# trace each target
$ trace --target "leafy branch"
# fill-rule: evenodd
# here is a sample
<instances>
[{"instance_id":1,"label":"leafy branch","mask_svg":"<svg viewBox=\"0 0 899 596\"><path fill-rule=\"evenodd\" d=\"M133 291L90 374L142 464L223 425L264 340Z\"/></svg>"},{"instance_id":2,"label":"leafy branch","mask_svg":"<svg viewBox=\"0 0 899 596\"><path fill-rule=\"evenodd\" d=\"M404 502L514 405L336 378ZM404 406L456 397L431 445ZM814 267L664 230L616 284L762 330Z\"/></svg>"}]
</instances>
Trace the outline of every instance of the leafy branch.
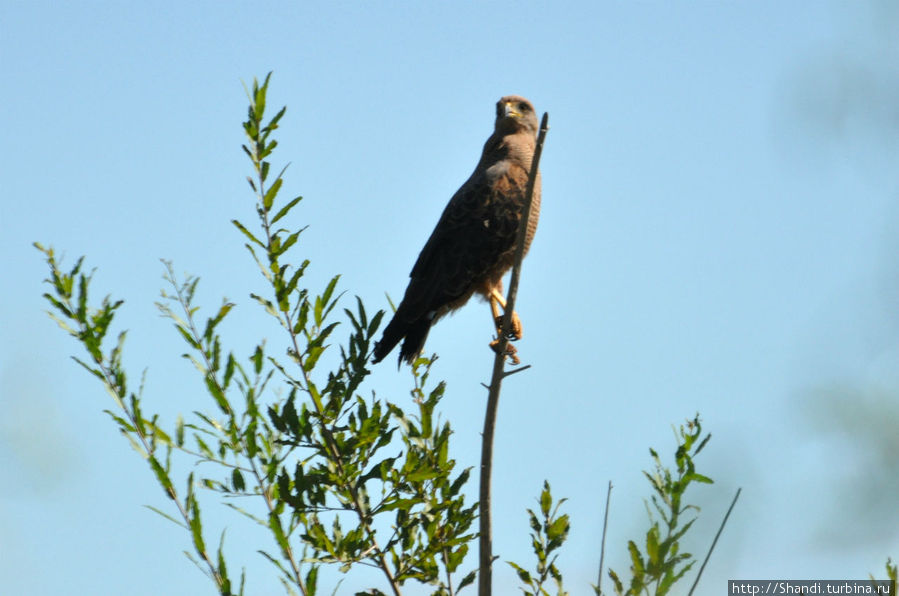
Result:
<instances>
[{"instance_id":1,"label":"leafy branch","mask_svg":"<svg viewBox=\"0 0 899 596\"><path fill-rule=\"evenodd\" d=\"M567 499L561 499L554 506L549 483L544 481L543 489L539 498L540 512L539 516L531 509L527 510L532 531L531 536L532 547L537 559L536 569L533 574L514 562L507 562L515 570L519 579L525 587L521 588L525 596L550 596L544 585L551 577L556 587L557 596L568 596L563 587L563 577L556 564L558 554L554 554L562 545L567 538L570 527L570 521L567 514L559 515L559 508Z\"/></svg>"},{"instance_id":2,"label":"leafy branch","mask_svg":"<svg viewBox=\"0 0 899 596\"><path fill-rule=\"evenodd\" d=\"M97 308L89 306L89 286L93 274L82 273L83 258L79 259L68 273L62 270L53 250L35 242L35 247L44 254L51 276L46 281L54 290L43 295L55 310L49 313L64 330L77 339L87 351L88 360L72 357L76 362L101 381L115 402L118 412L105 410L134 448L146 461L166 495L175 506L178 518L163 514L169 519L190 532L194 550L199 560L190 557L214 582L220 594L228 596L233 592L223 553L223 539L220 543L214 561L207 549L203 535L200 508L195 491L193 472L187 477L185 495L181 497L171 477L173 441L158 425L158 415L147 420L141 410L142 387L137 393L129 391L126 373L122 364L122 353L126 332L121 332L114 347L104 353L104 341L116 313L124 301L104 297ZM175 434L179 443L184 434L180 431ZM243 593L244 579L242 575L239 594Z\"/></svg>"},{"instance_id":3,"label":"leafy branch","mask_svg":"<svg viewBox=\"0 0 899 596\"><path fill-rule=\"evenodd\" d=\"M657 452L650 447L650 453L654 462L654 472L644 472L654 491L647 506L650 527L645 536L644 553L633 540L628 542L628 550L631 560L631 580L626 588L615 571L609 569L609 575L613 582L615 593L619 596L638 596L642 594L660 596L667 594L675 582L681 579L693 566L695 561L690 553L680 552L680 541L696 520L695 516L685 522L681 517L693 510L698 513L699 507L682 502L686 491L692 483L712 484L712 480L696 471L693 459L705 446L712 435L702 437L699 415L677 430L678 444L675 454L676 474L664 466ZM598 585L595 589L597 595L601 593Z\"/></svg>"}]
</instances>

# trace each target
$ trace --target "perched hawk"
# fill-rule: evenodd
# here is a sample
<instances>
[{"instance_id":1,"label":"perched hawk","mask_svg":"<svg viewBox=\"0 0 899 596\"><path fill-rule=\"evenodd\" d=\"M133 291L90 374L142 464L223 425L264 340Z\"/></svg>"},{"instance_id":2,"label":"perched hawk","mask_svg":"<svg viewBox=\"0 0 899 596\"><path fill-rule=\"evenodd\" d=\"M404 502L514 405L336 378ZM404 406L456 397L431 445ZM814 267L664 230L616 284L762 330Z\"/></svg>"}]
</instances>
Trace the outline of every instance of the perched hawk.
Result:
<instances>
[{"instance_id":1,"label":"perched hawk","mask_svg":"<svg viewBox=\"0 0 899 596\"><path fill-rule=\"evenodd\" d=\"M430 328L441 317L465 304L475 292L490 302L495 326L499 327L501 319L500 307L505 308L501 277L512 267L516 238L522 214L529 172L535 150L538 121L532 104L524 97L505 96L497 102L494 132L486 142L479 162L473 173L450 200L410 273L410 281L402 301L375 348L373 362L378 363L403 339L399 359L411 364L422 351ZM525 251L529 246L536 230L540 201L540 178L538 173L526 237ZM519 339L522 331L519 317L513 312L512 338Z\"/></svg>"}]
</instances>

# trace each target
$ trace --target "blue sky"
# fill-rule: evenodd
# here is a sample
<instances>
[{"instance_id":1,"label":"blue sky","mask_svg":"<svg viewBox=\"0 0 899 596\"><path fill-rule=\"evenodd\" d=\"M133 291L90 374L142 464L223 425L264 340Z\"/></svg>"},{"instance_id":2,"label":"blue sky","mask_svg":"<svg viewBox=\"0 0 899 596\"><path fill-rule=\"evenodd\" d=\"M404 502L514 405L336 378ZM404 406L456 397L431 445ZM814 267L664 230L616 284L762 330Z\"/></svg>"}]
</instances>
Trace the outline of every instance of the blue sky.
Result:
<instances>
[{"instance_id":1,"label":"blue sky","mask_svg":"<svg viewBox=\"0 0 899 596\"><path fill-rule=\"evenodd\" d=\"M130 330L126 358L133 380L147 367L146 406L168 418L210 405L176 335L152 306L162 285L160 257L202 278L199 298L211 311L225 295L239 306L222 330L240 351L275 331L246 296L262 282L229 219L253 220L241 126L246 100L240 83L274 70L269 105L287 105L275 161L290 164L284 193L304 196L292 225L310 225L301 242L313 289L339 272L347 306L356 294L373 310L402 295L410 267L449 197L471 172L492 125L493 104L502 94L521 93L551 117L542 166L544 190L540 228L524 267L518 307L526 330L518 350L532 369L506 380L496 437L495 549L502 559L528 560L527 515L545 477L567 502L574 526L560 563L572 594L587 593L596 573L605 485L614 482L606 561L626 573L626 540L642 535L649 445L670 454L673 426L699 411L713 437L697 465L718 482L691 495L704 509L687 549L703 554L737 486L744 490L698 592L715 594L732 578L861 578L881 570L887 556L899 557L899 382L897 226L899 11L895 2L271 3L0 3L0 62L6 141L0 147L0 243L7 279L0 300L0 455L0 577L10 594L212 594L211 585L182 555L188 537L141 505L166 505L153 480L101 411L113 403L68 357L77 347L43 314L43 263L30 242L41 241L97 267L94 292L125 298L118 322ZM490 358L488 307L474 302L433 329L426 347L441 354L433 375L450 383L442 414L454 424L457 461L476 466ZM208 529L227 524L235 567L247 566L250 594L279 593L271 567L253 551L268 544L242 521L212 512ZM387 364L375 368L366 390L394 400L407 399L410 375ZM516 594L512 573L499 565L496 593ZM347 577L340 593L365 586Z\"/></svg>"}]
</instances>

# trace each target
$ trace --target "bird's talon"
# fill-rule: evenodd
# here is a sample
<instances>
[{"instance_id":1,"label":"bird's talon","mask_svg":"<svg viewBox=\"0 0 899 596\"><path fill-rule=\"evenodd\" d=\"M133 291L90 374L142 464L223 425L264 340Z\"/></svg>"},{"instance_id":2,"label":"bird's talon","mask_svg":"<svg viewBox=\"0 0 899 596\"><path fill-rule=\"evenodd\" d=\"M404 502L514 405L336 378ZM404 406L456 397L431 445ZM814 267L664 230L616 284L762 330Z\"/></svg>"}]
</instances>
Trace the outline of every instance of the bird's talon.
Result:
<instances>
[{"instance_id":1,"label":"bird's talon","mask_svg":"<svg viewBox=\"0 0 899 596\"><path fill-rule=\"evenodd\" d=\"M520 360L517 354L517 349L511 344L507 342L504 355L510 359L513 365L520 365ZM495 352L499 353L499 340L493 340L489 345L491 349Z\"/></svg>"},{"instance_id":2,"label":"bird's talon","mask_svg":"<svg viewBox=\"0 0 899 596\"><path fill-rule=\"evenodd\" d=\"M510 332L505 336L511 341L519 341L523 336L523 326L520 318L517 313L518 312L512 311L511 324ZM501 334L503 318L503 314L495 318L495 324L498 331L498 335Z\"/></svg>"}]
</instances>

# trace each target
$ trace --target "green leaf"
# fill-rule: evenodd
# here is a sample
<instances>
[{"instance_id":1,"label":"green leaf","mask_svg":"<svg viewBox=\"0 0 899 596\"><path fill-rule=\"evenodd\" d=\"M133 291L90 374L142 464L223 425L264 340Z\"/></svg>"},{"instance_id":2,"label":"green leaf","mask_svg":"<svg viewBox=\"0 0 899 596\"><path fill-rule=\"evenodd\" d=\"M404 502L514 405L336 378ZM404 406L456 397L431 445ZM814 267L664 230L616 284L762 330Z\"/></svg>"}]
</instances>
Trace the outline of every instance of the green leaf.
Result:
<instances>
[{"instance_id":1,"label":"green leaf","mask_svg":"<svg viewBox=\"0 0 899 596\"><path fill-rule=\"evenodd\" d=\"M262 369L264 352L261 345L257 345L253 355L251 358L251 363L252 361L254 367L254 371L257 375L261 373Z\"/></svg>"},{"instance_id":2,"label":"green leaf","mask_svg":"<svg viewBox=\"0 0 899 596\"><path fill-rule=\"evenodd\" d=\"M273 225L282 218L287 215L294 206L302 200L303 196L297 196L286 204L285 206L281 208L271 220L270 224Z\"/></svg>"},{"instance_id":3,"label":"green leaf","mask_svg":"<svg viewBox=\"0 0 899 596\"><path fill-rule=\"evenodd\" d=\"M230 404L227 398L212 373L210 373L205 376L206 388L224 414L230 414L232 411Z\"/></svg>"},{"instance_id":4,"label":"green leaf","mask_svg":"<svg viewBox=\"0 0 899 596\"><path fill-rule=\"evenodd\" d=\"M153 507L154 506L145 505L146 508L152 511L174 523L179 526L185 529L189 529L183 522L176 519L170 515L165 513L157 508Z\"/></svg>"},{"instance_id":5,"label":"green leaf","mask_svg":"<svg viewBox=\"0 0 899 596\"><path fill-rule=\"evenodd\" d=\"M215 317L208 319L203 336L208 341L212 341L213 332L215 328L224 318L235 305L232 303L223 303Z\"/></svg>"},{"instance_id":6,"label":"green leaf","mask_svg":"<svg viewBox=\"0 0 899 596\"><path fill-rule=\"evenodd\" d=\"M205 558L206 549L202 534L202 528L200 516L200 511L197 499L194 496L191 500L190 520L190 524L194 546L196 551L201 557Z\"/></svg>"},{"instance_id":7,"label":"green leaf","mask_svg":"<svg viewBox=\"0 0 899 596\"><path fill-rule=\"evenodd\" d=\"M623 594L624 590L623 586L618 576L614 571L610 569L608 573L609 577L612 579L616 593L620 595Z\"/></svg>"},{"instance_id":8,"label":"green leaf","mask_svg":"<svg viewBox=\"0 0 899 596\"><path fill-rule=\"evenodd\" d=\"M694 566L695 562L691 560L678 572L674 575L670 570L666 575L660 585L659 596L667 594L671 586L683 577ZM672 564L672 569L675 567ZM677 559L679 561L684 559Z\"/></svg>"},{"instance_id":9,"label":"green leaf","mask_svg":"<svg viewBox=\"0 0 899 596\"><path fill-rule=\"evenodd\" d=\"M544 483L544 487L541 493L540 499L540 503L541 511L544 517L548 517L549 515L552 504L552 499L549 482L545 480Z\"/></svg>"},{"instance_id":10,"label":"green leaf","mask_svg":"<svg viewBox=\"0 0 899 596\"><path fill-rule=\"evenodd\" d=\"M236 366L236 362L233 354L229 352L227 359L226 364L225 372L223 378L222 388L226 390L229 386L232 378L235 371Z\"/></svg>"},{"instance_id":11,"label":"green leaf","mask_svg":"<svg viewBox=\"0 0 899 596\"><path fill-rule=\"evenodd\" d=\"M628 550L631 558L631 562L635 579L639 578L642 583L642 578L644 574L645 566L640 552L636 544L632 540L628 542Z\"/></svg>"},{"instance_id":12,"label":"green leaf","mask_svg":"<svg viewBox=\"0 0 899 596\"><path fill-rule=\"evenodd\" d=\"M194 437L196 441L198 449L204 456L210 459L215 459L212 451L203 439L199 435L195 434Z\"/></svg>"},{"instance_id":13,"label":"green leaf","mask_svg":"<svg viewBox=\"0 0 899 596\"><path fill-rule=\"evenodd\" d=\"M646 547L648 563L649 566L659 568L661 564L661 560L659 558L659 526L654 524L649 530L646 535Z\"/></svg>"},{"instance_id":14,"label":"green leaf","mask_svg":"<svg viewBox=\"0 0 899 596\"><path fill-rule=\"evenodd\" d=\"M257 245L262 248L265 248L265 244L260 241L242 224L237 220L233 218L232 223L236 227L253 243Z\"/></svg>"},{"instance_id":15,"label":"green leaf","mask_svg":"<svg viewBox=\"0 0 899 596\"><path fill-rule=\"evenodd\" d=\"M306 588L306 593L313 596L316 592L317 578L318 570L318 566L313 565L307 573L305 578Z\"/></svg>"},{"instance_id":16,"label":"green leaf","mask_svg":"<svg viewBox=\"0 0 899 596\"><path fill-rule=\"evenodd\" d=\"M274 199L281 187L284 179L277 178L269 189L265 194L263 198L263 206L266 211L270 210L274 201Z\"/></svg>"},{"instance_id":17,"label":"green leaf","mask_svg":"<svg viewBox=\"0 0 899 596\"><path fill-rule=\"evenodd\" d=\"M264 131L268 132L277 128L278 127L278 123L285 113L286 111L286 106L281 108L281 109L269 122Z\"/></svg>"},{"instance_id":18,"label":"green leaf","mask_svg":"<svg viewBox=\"0 0 899 596\"><path fill-rule=\"evenodd\" d=\"M568 515L563 515L551 522L551 524L546 528L547 537L554 543L558 540L560 543L564 540L568 533L570 528L570 523ZM553 550L555 546L551 546L548 550Z\"/></svg>"},{"instance_id":19,"label":"green leaf","mask_svg":"<svg viewBox=\"0 0 899 596\"><path fill-rule=\"evenodd\" d=\"M106 413L119 425L121 431L129 433L134 433L136 431L133 425L120 416L116 415L110 410L107 409L102 411Z\"/></svg>"},{"instance_id":20,"label":"green leaf","mask_svg":"<svg viewBox=\"0 0 899 596\"><path fill-rule=\"evenodd\" d=\"M333 308L333 304L330 304L331 298L338 282L340 278L340 275L335 275L330 281L328 285L322 295L322 303L328 306L324 313L325 317L332 308ZM321 325L321 321L317 321L317 325Z\"/></svg>"},{"instance_id":21,"label":"green leaf","mask_svg":"<svg viewBox=\"0 0 899 596\"><path fill-rule=\"evenodd\" d=\"M265 107L267 89L271 73L269 73L260 87L254 82L254 92L252 100L252 117L256 122L260 122L263 118Z\"/></svg>"},{"instance_id":22,"label":"green leaf","mask_svg":"<svg viewBox=\"0 0 899 596\"><path fill-rule=\"evenodd\" d=\"M155 456L150 456L149 461L157 479L163 488L167 496L172 499L175 499L176 497L172 481L165 470Z\"/></svg>"},{"instance_id":23,"label":"green leaf","mask_svg":"<svg viewBox=\"0 0 899 596\"><path fill-rule=\"evenodd\" d=\"M235 468L232 472L232 485L234 490L238 492L243 492L245 489L245 483L242 475L239 469Z\"/></svg>"},{"instance_id":24,"label":"green leaf","mask_svg":"<svg viewBox=\"0 0 899 596\"><path fill-rule=\"evenodd\" d=\"M701 483L709 484L713 484L714 482L712 479L704 475L694 472L685 476L684 480L687 482L693 481Z\"/></svg>"},{"instance_id":25,"label":"green leaf","mask_svg":"<svg viewBox=\"0 0 899 596\"><path fill-rule=\"evenodd\" d=\"M221 593L228 596L231 596L231 583L228 577L227 568L223 550L224 545L225 531L223 530L217 552L217 559L218 561L217 570L221 579L222 583L220 587Z\"/></svg>"},{"instance_id":26,"label":"green leaf","mask_svg":"<svg viewBox=\"0 0 899 596\"><path fill-rule=\"evenodd\" d=\"M257 427L256 418L253 418L253 420L248 426L244 434L244 439L248 458L255 458L259 450L257 442L257 434L256 436ZM253 398L248 397L248 401Z\"/></svg>"},{"instance_id":27,"label":"green leaf","mask_svg":"<svg viewBox=\"0 0 899 596\"><path fill-rule=\"evenodd\" d=\"M286 557L290 555L290 548L283 530L280 518L276 513L269 514L269 527L273 534L277 543L281 550L282 554Z\"/></svg>"},{"instance_id":28,"label":"green leaf","mask_svg":"<svg viewBox=\"0 0 899 596\"><path fill-rule=\"evenodd\" d=\"M468 573L462 580L459 584L456 591L458 592L463 588L474 583L477 575L477 571L475 570Z\"/></svg>"},{"instance_id":29,"label":"green leaf","mask_svg":"<svg viewBox=\"0 0 899 596\"><path fill-rule=\"evenodd\" d=\"M199 344L191 335L189 331L180 325L176 325L176 328L186 342L193 348L197 350L201 350L201 346Z\"/></svg>"},{"instance_id":30,"label":"green leaf","mask_svg":"<svg viewBox=\"0 0 899 596\"><path fill-rule=\"evenodd\" d=\"M294 232L289 234L284 240L280 242L276 251L275 251L273 247L273 251L278 255L282 255L292 246L296 243L303 230L298 230Z\"/></svg>"},{"instance_id":31,"label":"green leaf","mask_svg":"<svg viewBox=\"0 0 899 596\"><path fill-rule=\"evenodd\" d=\"M72 311L60 301L48 293L44 293L43 297L47 300L56 308L67 318L74 318L74 315Z\"/></svg>"},{"instance_id":32,"label":"green leaf","mask_svg":"<svg viewBox=\"0 0 899 596\"><path fill-rule=\"evenodd\" d=\"M184 443L184 421L181 415L179 414L176 420L176 430L175 434L176 440L176 445L179 447L183 447Z\"/></svg>"},{"instance_id":33,"label":"green leaf","mask_svg":"<svg viewBox=\"0 0 899 596\"><path fill-rule=\"evenodd\" d=\"M512 562L507 562L516 572L519 578L519 580L528 585L530 585L532 581L531 577L528 571L524 569L518 565Z\"/></svg>"}]
</instances>

